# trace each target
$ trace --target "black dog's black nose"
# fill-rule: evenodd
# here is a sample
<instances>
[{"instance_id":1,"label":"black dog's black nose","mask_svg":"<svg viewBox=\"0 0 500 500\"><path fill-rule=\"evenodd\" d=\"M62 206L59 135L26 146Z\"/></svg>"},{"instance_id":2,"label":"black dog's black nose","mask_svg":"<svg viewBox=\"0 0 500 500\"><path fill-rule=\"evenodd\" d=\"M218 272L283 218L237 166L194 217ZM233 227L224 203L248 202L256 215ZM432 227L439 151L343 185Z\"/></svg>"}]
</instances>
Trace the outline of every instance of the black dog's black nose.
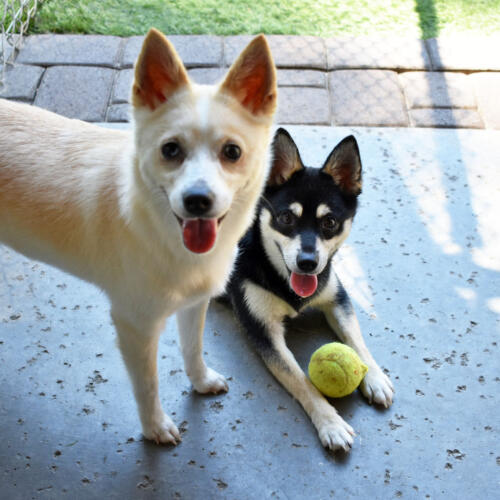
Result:
<instances>
[{"instance_id":1,"label":"black dog's black nose","mask_svg":"<svg viewBox=\"0 0 500 500\"><path fill-rule=\"evenodd\" d=\"M183 196L183 201L186 211L195 216L200 216L204 215L212 209L215 196L205 184L198 184L189 189Z\"/></svg>"},{"instance_id":2,"label":"black dog's black nose","mask_svg":"<svg viewBox=\"0 0 500 500\"><path fill-rule=\"evenodd\" d=\"M318 262L318 255L314 252L301 252L297 257L297 265L300 270L306 273L311 273L316 269Z\"/></svg>"}]
</instances>

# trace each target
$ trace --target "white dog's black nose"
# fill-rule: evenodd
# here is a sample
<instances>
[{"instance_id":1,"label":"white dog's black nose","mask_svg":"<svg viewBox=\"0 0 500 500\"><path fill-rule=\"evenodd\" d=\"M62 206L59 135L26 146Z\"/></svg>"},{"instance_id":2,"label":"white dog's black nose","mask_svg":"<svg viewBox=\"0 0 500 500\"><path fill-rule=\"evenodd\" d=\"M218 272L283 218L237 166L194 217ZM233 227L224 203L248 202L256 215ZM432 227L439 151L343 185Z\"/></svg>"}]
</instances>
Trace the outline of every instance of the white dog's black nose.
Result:
<instances>
[{"instance_id":1,"label":"white dog's black nose","mask_svg":"<svg viewBox=\"0 0 500 500\"><path fill-rule=\"evenodd\" d=\"M186 211L193 216L202 216L207 214L212 208L215 197L211 190L203 183L193 185L183 196L183 201Z\"/></svg>"},{"instance_id":2,"label":"white dog's black nose","mask_svg":"<svg viewBox=\"0 0 500 500\"><path fill-rule=\"evenodd\" d=\"M316 252L303 252L298 253L296 261L298 268L305 273L309 273L313 272L316 268L318 264L318 256Z\"/></svg>"}]
</instances>

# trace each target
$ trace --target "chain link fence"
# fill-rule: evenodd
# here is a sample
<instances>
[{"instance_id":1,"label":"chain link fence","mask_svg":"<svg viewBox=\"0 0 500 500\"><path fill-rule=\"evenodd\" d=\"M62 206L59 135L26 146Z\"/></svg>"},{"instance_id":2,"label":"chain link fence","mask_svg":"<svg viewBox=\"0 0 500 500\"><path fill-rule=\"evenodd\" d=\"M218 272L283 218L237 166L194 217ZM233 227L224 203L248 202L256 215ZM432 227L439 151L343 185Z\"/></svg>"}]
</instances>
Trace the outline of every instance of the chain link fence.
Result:
<instances>
[{"instance_id":1,"label":"chain link fence","mask_svg":"<svg viewBox=\"0 0 500 500\"><path fill-rule=\"evenodd\" d=\"M16 49L18 49L22 41L23 36L26 32L39 6L44 0L0 0L0 27L1 31L0 36L0 88L2 88L7 64L12 64L14 60Z\"/></svg>"}]
</instances>

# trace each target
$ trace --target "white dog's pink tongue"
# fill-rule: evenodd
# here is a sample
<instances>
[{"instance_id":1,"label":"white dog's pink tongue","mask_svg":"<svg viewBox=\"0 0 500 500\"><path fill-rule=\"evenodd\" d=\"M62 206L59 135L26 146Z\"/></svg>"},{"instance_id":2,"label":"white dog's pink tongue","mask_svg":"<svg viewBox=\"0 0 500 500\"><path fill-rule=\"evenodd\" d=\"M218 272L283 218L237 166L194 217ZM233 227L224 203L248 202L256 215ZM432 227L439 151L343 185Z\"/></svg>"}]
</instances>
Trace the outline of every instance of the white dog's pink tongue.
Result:
<instances>
[{"instance_id":1,"label":"white dog's pink tongue","mask_svg":"<svg viewBox=\"0 0 500 500\"><path fill-rule=\"evenodd\" d=\"M204 253L210 250L213 246L215 242L217 233L217 219L188 219L183 221L182 228L183 240L186 247L191 251L195 253Z\"/></svg>"},{"instance_id":2,"label":"white dog's pink tongue","mask_svg":"<svg viewBox=\"0 0 500 500\"><path fill-rule=\"evenodd\" d=\"M305 298L311 295L316 291L318 282L317 280L317 276L315 275L298 274L294 272L292 272L290 280L290 284L295 293L300 296Z\"/></svg>"}]
</instances>

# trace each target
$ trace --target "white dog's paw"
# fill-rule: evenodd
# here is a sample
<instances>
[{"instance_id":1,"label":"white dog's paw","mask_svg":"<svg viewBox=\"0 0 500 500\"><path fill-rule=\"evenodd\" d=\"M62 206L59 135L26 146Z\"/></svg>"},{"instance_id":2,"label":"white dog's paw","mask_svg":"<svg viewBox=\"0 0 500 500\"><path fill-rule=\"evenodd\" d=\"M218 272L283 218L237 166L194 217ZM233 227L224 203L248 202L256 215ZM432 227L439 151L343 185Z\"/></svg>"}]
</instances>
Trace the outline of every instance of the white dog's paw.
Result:
<instances>
[{"instance_id":1,"label":"white dog's paw","mask_svg":"<svg viewBox=\"0 0 500 500\"><path fill-rule=\"evenodd\" d=\"M147 424L143 424L143 433L144 437L159 444L169 444L176 445L182 440L178 429L171 419L166 414L162 413Z\"/></svg>"},{"instance_id":2,"label":"white dog's paw","mask_svg":"<svg viewBox=\"0 0 500 500\"><path fill-rule=\"evenodd\" d=\"M344 421L337 413L333 413L333 415L326 416L320 419L316 426L320 440L323 446L334 451L342 449L347 452L352 448L353 440L355 433L351 426Z\"/></svg>"},{"instance_id":3,"label":"white dog's paw","mask_svg":"<svg viewBox=\"0 0 500 500\"><path fill-rule=\"evenodd\" d=\"M224 376L213 370L207 367L205 371L204 376L196 378L191 378L191 381L195 390L202 394L209 394L207 393L217 394L223 392L227 392L229 389L227 382Z\"/></svg>"},{"instance_id":4,"label":"white dog's paw","mask_svg":"<svg viewBox=\"0 0 500 500\"><path fill-rule=\"evenodd\" d=\"M379 367L374 368L370 368L360 385L361 391L371 405L372 402L382 405L386 408L392 405L393 396L395 391L392 383L389 378L385 375Z\"/></svg>"}]
</instances>

